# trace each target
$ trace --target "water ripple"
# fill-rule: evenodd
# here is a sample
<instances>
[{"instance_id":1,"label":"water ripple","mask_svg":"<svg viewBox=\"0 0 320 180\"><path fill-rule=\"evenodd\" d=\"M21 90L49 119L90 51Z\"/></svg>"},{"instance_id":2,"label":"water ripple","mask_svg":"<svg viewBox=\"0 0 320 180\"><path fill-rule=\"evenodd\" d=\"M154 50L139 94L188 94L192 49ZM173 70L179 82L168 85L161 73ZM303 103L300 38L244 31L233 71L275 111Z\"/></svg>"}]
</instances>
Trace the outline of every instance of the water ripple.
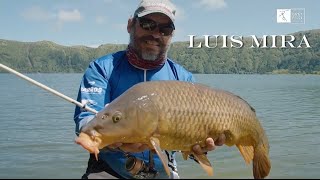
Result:
<instances>
[{"instance_id":1,"label":"water ripple","mask_svg":"<svg viewBox=\"0 0 320 180\"><path fill-rule=\"evenodd\" d=\"M69 103L9 74L0 74L0 83L8 86L0 86L1 93L0 97L3 101L0 106L2 110L0 132L0 173L2 178L80 178L85 171L89 154L83 149L74 143L74 128L73 115L74 105ZM320 158L320 144L318 139L320 132L320 76L298 75L196 75L197 81L215 87L231 91L245 99L256 109L257 115L265 128L270 144L270 156L272 164L272 168L269 178L316 178L320 176L319 166ZM252 178L252 167L246 165L238 150L234 147L221 146L207 155L213 164L215 173L214 178ZM31 77L42 82L72 98L76 98L79 85L82 74L30 74ZM179 171L182 178L209 178L197 163L190 160L184 161L181 156L177 155Z\"/></svg>"}]
</instances>

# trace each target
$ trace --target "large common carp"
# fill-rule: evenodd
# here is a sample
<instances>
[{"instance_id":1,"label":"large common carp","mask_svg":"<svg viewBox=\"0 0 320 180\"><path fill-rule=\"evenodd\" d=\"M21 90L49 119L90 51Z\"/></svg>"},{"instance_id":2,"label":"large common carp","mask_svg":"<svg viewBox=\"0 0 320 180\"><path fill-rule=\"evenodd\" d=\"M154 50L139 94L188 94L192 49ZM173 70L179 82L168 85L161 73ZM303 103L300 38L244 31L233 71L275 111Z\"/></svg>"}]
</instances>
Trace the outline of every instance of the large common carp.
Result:
<instances>
[{"instance_id":1,"label":"large common carp","mask_svg":"<svg viewBox=\"0 0 320 180\"><path fill-rule=\"evenodd\" d=\"M154 148L161 160L167 173L169 174L166 157L162 154L162 150L172 150L181 151L185 160L191 154L197 159L199 163L209 175L213 175L213 169L206 155L197 155L193 153L192 146L196 144L205 145L206 138L211 137L214 139L223 133L226 137L225 144L229 146L236 145L247 164L253 163L253 174L254 178L264 178L269 174L271 167L269 156L269 145L267 137L264 130L256 116L255 110L243 99L229 92L212 88L201 84L178 81L151 81L137 84L129 89L113 101L83 128L76 141L91 153L99 154L99 149L116 142L129 143L145 143Z\"/></svg>"}]
</instances>

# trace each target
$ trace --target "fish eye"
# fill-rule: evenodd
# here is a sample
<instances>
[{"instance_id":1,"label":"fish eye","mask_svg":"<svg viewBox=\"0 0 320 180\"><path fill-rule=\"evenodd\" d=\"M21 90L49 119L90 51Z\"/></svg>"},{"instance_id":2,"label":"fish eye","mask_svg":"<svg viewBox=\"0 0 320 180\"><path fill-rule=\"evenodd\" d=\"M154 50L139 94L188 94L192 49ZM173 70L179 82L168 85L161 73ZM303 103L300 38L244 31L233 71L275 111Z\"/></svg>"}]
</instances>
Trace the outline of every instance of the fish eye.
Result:
<instances>
[{"instance_id":1,"label":"fish eye","mask_svg":"<svg viewBox=\"0 0 320 180\"><path fill-rule=\"evenodd\" d=\"M120 121L121 119L122 118L120 113L115 113L112 117L113 122L116 123Z\"/></svg>"}]
</instances>

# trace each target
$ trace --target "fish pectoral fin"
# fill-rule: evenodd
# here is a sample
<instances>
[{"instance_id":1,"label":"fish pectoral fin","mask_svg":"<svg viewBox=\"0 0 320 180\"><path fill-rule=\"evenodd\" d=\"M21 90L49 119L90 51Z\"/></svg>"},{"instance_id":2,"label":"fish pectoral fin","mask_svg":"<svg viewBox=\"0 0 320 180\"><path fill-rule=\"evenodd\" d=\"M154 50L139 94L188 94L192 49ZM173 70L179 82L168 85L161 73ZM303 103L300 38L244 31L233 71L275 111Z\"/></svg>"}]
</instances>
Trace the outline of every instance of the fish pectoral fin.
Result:
<instances>
[{"instance_id":1,"label":"fish pectoral fin","mask_svg":"<svg viewBox=\"0 0 320 180\"><path fill-rule=\"evenodd\" d=\"M253 146L251 146L238 144L236 145L244 159L247 164L251 164L249 163L253 160L254 156L254 150Z\"/></svg>"},{"instance_id":2,"label":"fish pectoral fin","mask_svg":"<svg viewBox=\"0 0 320 180\"><path fill-rule=\"evenodd\" d=\"M213 167L212 167L210 162L205 154L201 155L198 155L194 153L193 154L195 158L199 163L201 166L209 176L213 176Z\"/></svg>"},{"instance_id":3,"label":"fish pectoral fin","mask_svg":"<svg viewBox=\"0 0 320 180\"><path fill-rule=\"evenodd\" d=\"M155 150L161 161L166 172L169 177L170 177L170 171L168 165L168 160L166 156L162 153L162 149L160 147L160 143L159 139L154 137L150 137L150 141Z\"/></svg>"},{"instance_id":4,"label":"fish pectoral fin","mask_svg":"<svg viewBox=\"0 0 320 180\"><path fill-rule=\"evenodd\" d=\"M181 152L184 160L188 160L188 159L190 152L191 151L183 151Z\"/></svg>"}]
</instances>

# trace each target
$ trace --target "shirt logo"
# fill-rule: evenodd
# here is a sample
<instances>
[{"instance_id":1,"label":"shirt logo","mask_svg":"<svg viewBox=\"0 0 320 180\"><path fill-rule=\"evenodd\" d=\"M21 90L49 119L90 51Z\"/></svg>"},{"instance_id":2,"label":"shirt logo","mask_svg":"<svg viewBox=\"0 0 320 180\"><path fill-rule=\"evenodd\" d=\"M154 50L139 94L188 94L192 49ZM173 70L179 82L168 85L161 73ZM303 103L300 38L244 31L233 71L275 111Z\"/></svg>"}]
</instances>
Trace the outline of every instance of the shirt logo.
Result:
<instances>
[{"instance_id":1,"label":"shirt logo","mask_svg":"<svg viewBox=\"0 0 320 180\"><path fill-rule=\"evenodd\" d=\"M97 105L97 102L93 100L87 99L82 99L81 102L82 105L91 105L89 106L93 105Z\"/></svg>"},{"instance_id":2,"label":"shirt logo","mask_svg":"<svg viewBox=\"0 0 320 180\"><path fill-rule=\"evenodd\" d=\"M102 92L102 88L94 87L86 88L82 87L81 90L81 92L91 94L101 94Z\"/></svg>"},{"instance_id":3,"label":"shirt logo","mask_svg":"<svg viewBox=\"0 0 320 180\"><path fill-rule=\"evenodd\" d=\"M94 85L95 83L95 81L90 81L88 82L90 85Z\"/></svg>"}]
</instances>

